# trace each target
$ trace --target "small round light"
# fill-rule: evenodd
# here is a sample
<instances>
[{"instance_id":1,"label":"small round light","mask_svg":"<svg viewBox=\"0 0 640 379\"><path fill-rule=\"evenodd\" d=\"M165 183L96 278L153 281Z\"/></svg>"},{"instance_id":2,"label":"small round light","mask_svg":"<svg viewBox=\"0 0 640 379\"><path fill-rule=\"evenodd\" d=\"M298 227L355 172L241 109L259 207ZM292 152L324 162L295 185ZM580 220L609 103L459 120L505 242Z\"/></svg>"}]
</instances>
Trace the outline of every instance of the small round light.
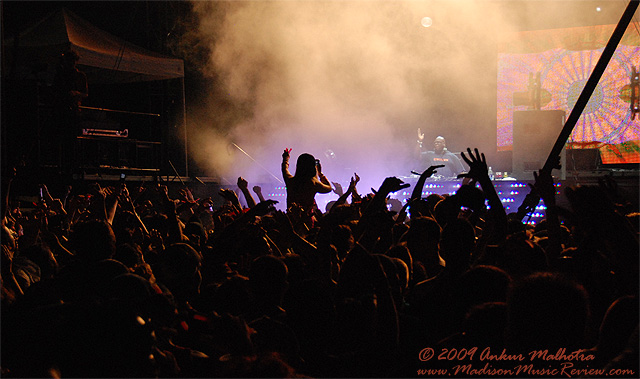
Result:
<instances>
[{"instance_id":1,"label":"small round light","mask_svg":"<svg viewBox=\"0 0 640 379\"><path fill-rule=\"evenodd\" d=\"M421 23L423 27L429 27L431 26L433 22L431 18L429 17L424 17L423 19L422 17Z\"/></svg>"},{"instance_id":2,"label":"small round light","mask_svg":"<svg viewBox=\"0 0 640 379\"><path fill-rule=\"evenodd\" d=\"M596 11L599 12L601 11L601 7L596 7Z\"/></svg>"}]
</instances>

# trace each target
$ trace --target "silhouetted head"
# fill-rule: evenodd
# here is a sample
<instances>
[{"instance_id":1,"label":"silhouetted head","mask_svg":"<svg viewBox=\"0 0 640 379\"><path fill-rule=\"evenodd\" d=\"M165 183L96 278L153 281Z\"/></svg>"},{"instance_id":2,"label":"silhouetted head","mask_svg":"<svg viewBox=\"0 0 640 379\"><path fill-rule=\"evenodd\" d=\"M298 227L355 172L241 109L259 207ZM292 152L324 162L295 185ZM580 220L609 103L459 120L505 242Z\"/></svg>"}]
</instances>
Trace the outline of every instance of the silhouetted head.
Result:
<instances>
[{"instance_id":1,"label":"silhouetted head","mask_svg":"<svg viewBox=\"0 0 640 379\"><path fill-rule=\"evenodd\" d=\"M28 259L35 263L40 267L41 273L41 278L46 278L54 276L58 271L59 268L58 263L50 248L45 245L35 244L25 249L23 253Z\"/></svg>"},{"instance_id":2,"label":"silhouetted head","mask_svg":"<svg viewBox=\"0 0 640 379\"><path fill-rule=\"evenodd\" d=\"M271 255L264 255L253 260L251 264L249 276L249 284L254 294L258 299L267 300L266 298L271 298L272 301L280 301L288 286L288 269L284 262L280 259Z\"/></svg>"},{"instance_id":3,"label":"silhouetted head","mask_svg":"<svg viewBox=\"0 0 640 379\"><path fill-rule=\"evenodd\" d=\"M409 229L402 238L407 242L407 246L413 257L415 259L424 263L432 261L437 259L438 244L440 239L441 229L438 223L433 218L427 217L419 217L411 219L411 224Z\"/></svg>"},{"instance_id":4,"label":"silhouetted head","mask_svg":"<svg viewBox=\"0 0 640 379\"><path fill-rule=\"evenodd\" d=\"M565 348L569 351L573 351L577 348L581 347L584 340L589 310L588 296L586 290L579 284L556 274L546 273L538 273L527 277L513 286L509 292L507 299L508 322L507 331L507 347L519 351L530 351L534 349L544 349Z\"/></svg>"},{"instance_id":5,"label":"silhouetted head","mask_svg":"<svg viewBox=\"0 0 640 379\"><path fill-rule=\"evenodd\" d=\"M440 256L445 260L447 268L460 269L464 269L468 267L470 262L470 257L475 246L475 231L472 225L465 219L456 218L449 222L442 230L440 241Z\"/></svg>"},{"instance_id":6,"label":"silhouetted head","mask_svg":"<svg viewBox=\"0 0 640 379\"><path fill-rule=\"evenodd\" d=\"M611 359L623 351L631 335L638 324L638 297L634 296L624 296L614 301L609 307L604 317L599 330L598 352L606 359Z\"/></svg>"},{"instance_id":7,"label":"silhouetted head","mask_svg":"<svg viewBox=\"0 0 640 379\"><path fill-rule=\"evenodd\" d=\"M494 266L482 265L477 265L465 272L459 279L459 285L462 290L459 301L465 304L468 310L472 306L484 303L493 302L505 302L511 279L505 271Z\"/></svg>"},{"instance_id":8,"label":"silhouetted head","mask_svg":"<svg viewBox=\"0 0 640 379\"><path fill-rule=\"evenodd\" d=\"M115 235L109 223L105 221L89 221L83 223L77 224L74 228L71 240L78 258L88 261L96 262L105 259L109 259L113 257L116 249L116 240Z\"/></svg>"},{"instance_id":9,"label":"silhouetted head","mask_svg":"<svg viewBox=\"0 0 640 379\"><path fill-rule=\"evenodd\" d=\"M303 153L297 158L295 177L299 179L309 179L314 177L317 173L316 168L316 160L314 156L307 153Z\"/></svg>"},{"instance_id":10,"label":"silhouetted head","mask_svg":"<svg viewBox=\"0 0 640 379\"><path fill-rule=\"evenodd\" d=\"M511 276L516 279L524 277L535 272L546 271L549 265L547 255L541 247L527 238L524 233L517 233L508 236L506 240L501 243L500 248L500 253L496 265L507 272Z\"/></svg>"},{"instance_id":11,"label":"silhouetted head","mask_svg":"<svg viewBox=\"0 0 640 379\"><path fill-rule=\"evenodd\" d=\"M386 253L386 255L392 258L397 258L403 261L406 265L408 270L409 280L411 280L413 275L413 259L409 250L405 244L398 244L391 247Z\"/></svg>"},{"instance_id":12,"label":"silhouetted head","mask_svg":"<svg viewBox=\"0 0 640 379\"><path fill-rule=\"evenodd\" d=\"M202 257L201 253L188 244L184 243L175 243L168 246L160 257L159 261L153 266L153 271L158 281L167 287L176 297L184 300L188 300L199 293L202 278L200 271Z\"/></svg>"},{"instance_id":13,"label":"silhouetted head","mask_svg":"<svg viewBox=\"0 0 640 379\"><path fill-rule=\"evenodd\" d=\"M469 342L474 346L488 346L499 349L504 347L504 332L507 322L506 304L503 302L486 302L473 306L467 313L462 327L469 339Z\"/></svg>"}]
</instances>

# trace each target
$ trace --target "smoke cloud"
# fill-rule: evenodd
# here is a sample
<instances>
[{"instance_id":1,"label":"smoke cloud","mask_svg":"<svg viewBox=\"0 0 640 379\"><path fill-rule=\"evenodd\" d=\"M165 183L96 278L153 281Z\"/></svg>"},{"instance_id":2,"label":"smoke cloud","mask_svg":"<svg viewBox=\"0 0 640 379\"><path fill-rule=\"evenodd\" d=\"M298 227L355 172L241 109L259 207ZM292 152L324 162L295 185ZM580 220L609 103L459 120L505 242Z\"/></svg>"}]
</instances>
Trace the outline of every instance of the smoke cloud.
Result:
<instances>
[{"instance_id":1,"label":"smoke cloud","mask_svg":"<svg viewBox=\"0 0 640 379\"><path fill-rule=\"evenodd\" d=\"M459 152L468 147L478 147L488 152L495 151L496 41L499 36L514 31L514 24L523 20L503 10L505 2L465 1L284 1L192 2L198 25L186 40L205 47L208 53L201 71L211 79L211 86L198 104L188 104L190 155L213 176L219 175L232 184L239 175L251 183L272 182L279 178L281 155L284 148L292 148L292 172L298 155L307 151L320 159L328 179L346 184L355 171L362 177L362 189L377 188L386 176L409 176L411 170L424 170L413 159L418 126L425 134L426 147L439 135L445 136L449 150ZM423 27L420 20L427 16L433 20L433 26Z\"/></svg>"}]
</instances>

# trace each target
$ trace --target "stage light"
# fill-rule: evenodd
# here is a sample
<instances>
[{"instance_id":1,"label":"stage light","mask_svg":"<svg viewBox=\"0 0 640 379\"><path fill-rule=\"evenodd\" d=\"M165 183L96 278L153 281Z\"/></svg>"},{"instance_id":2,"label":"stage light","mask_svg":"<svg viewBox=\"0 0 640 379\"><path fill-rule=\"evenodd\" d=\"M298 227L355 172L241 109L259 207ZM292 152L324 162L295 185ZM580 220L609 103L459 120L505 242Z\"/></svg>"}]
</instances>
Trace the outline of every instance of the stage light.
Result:
<instances>
[{"instance_id":1,"label":"stage light","mask_svg":"<svg viewBox=\"0 0 640 379\"><path fill-rule=\"evenodd\" d=\"M433 22L431 18L429 17L423 17L421 21L421 25L424 27L429 27L431 26Z\"/></svg>"},{"instance_id":2,"label":"stage light","mask_svg":"<svg viewBox=\"0 0 640 379\"><path fill-rule=\"evenodd\" d=\"M601 7L596 7L596 11L599 12L601 11Z\"/></svg>"}]
</instances>

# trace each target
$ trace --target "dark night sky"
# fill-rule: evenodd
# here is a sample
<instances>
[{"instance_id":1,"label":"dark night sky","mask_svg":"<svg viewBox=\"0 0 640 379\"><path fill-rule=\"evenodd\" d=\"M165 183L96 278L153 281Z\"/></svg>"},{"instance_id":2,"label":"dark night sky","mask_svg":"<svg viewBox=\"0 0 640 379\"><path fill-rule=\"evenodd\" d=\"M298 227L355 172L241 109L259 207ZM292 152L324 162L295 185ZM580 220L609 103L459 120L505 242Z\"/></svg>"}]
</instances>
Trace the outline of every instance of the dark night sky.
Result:
<instances>
[{"instance_id":1,"label":"dark night sky","mask_svg":"<svg viewBox=\"0 0 640 379\"><path fill-rule=\"evenodd\" d=\"M167 33L171 31L173 19L188 12L190 5L185 1L68 1L64 2L52 1L26 1L6 0L2 1L4 33L9 37L17 30L21 30L50 13L62 7L69 9L96 26L106 31L143 47L158 50ZM523 1L519 0L500 1L503 10L514 18L523 20L520 24L522 29L542 29L616 23L627 1L559 0L552 1L546 0ZM585 16L578 21L570 21L562 17L551 17L551 14L570 14L577 9L584 10ZM603 10L597 13L592 11L599 5ZM536 5L533 9L530 4Z\"/></svg>"}]
</instances>

